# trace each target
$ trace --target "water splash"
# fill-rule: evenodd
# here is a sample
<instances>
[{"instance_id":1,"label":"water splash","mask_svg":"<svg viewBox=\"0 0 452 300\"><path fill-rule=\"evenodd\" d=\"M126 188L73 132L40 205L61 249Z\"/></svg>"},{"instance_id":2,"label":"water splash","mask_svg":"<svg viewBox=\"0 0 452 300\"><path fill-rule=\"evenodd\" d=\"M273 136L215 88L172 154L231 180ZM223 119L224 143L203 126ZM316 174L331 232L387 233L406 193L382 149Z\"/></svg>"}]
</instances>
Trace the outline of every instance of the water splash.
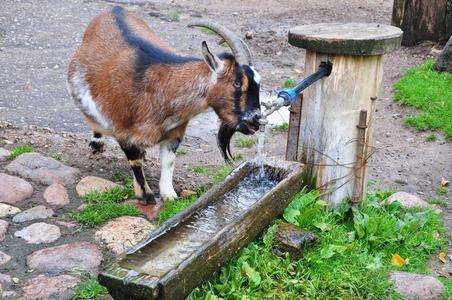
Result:
<instances>
[{"instance_id":1,"label":"water splash","mask_svg":"<svg viewBox=\"0 0 452 300\"><path fill-rule=\"evenodd\" d=\"M266 156L265 149L265 142L268 131L268 127L263 121L260 127L257 146L257 153L256 162L259 168L259 172L258 174L260 178L265 178L265 175L264 160Z\"/></svg>"}]
</instances>

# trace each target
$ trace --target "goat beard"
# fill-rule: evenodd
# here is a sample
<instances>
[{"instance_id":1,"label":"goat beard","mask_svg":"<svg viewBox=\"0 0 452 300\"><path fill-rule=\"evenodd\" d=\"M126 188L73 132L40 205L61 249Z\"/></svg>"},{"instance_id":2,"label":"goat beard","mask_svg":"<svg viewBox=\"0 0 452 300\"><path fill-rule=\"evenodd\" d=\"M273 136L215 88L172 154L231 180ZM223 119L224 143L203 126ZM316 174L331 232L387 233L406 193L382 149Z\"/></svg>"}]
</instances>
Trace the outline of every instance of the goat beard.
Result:
<instances>
[{"instance_id":1,"label":"goat beard","mask_svg":"<svg viewBox=\"0 0 452 300\"><path fill-rule=\"evenodd\" d=\"M229 163L231 162L232 156L230 149L230 144L232 137L236 131L235 126L232 126L225 123L222 123L219 129L217 137L218 145L226 162Z\"/></svg>"}]
</instances>

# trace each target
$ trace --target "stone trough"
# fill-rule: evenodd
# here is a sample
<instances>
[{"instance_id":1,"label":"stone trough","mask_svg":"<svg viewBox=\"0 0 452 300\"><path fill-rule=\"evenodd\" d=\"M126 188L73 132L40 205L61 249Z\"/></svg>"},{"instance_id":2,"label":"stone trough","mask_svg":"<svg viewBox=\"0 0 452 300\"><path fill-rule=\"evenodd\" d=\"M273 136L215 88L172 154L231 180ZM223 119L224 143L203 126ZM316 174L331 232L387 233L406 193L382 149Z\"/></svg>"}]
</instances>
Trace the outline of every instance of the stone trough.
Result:
<instances>
[{"instance_id":1,"label":"stone trough","mask_svg":"<svg viewBox=\"0 0 452 300\"><path fill-rule=\"evenodd\" d=\"M297 162L281 161L266 159L263 164L266 175L262 175L261 169L256 161L249 161L242 164L229 175L222 184L211 189L190 207L167 221L157 230L152 233L142 242L110 263L99 276L100 283L107 287L110 294L116 299L183 299L194 288L207 279L243 247L258 236L284 209L300 189L302 179L303 165Z\"/></svg>"}]
</instances>

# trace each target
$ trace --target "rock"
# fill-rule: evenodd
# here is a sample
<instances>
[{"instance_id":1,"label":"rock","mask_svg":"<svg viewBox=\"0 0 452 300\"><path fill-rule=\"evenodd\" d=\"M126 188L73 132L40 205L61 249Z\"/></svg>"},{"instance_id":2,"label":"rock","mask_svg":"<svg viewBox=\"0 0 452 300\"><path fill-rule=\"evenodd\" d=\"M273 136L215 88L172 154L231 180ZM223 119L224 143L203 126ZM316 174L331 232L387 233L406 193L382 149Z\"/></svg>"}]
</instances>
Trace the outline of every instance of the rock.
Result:
<instances>
[{"instance_id":1,"label":"rock","mask_svg":"<svg viewBox=\"0 0 452 300\"><path fill-rule=\"evenodd\" d=\"M39 219L45 219L53 215L54 214L53 210L42 205L39 205L24 211L18 214L13 217L13 222L18 223Z\"/></svg>"},{"instance_id":2,"label":"rock","mask_svg":"<svg viewBox=\"0 0 452 300\"><path fill-rule=\"evenodd\" d=\"M14 235L17 237L25 239L29 244L33 244L50 243L55 241L61 236L61 232L58 226L45 223L35 223L30 225L19 231L16 231Z\"/></svg>"},{"instance_id":3,"label":"rock","mask_svg":"<svg viewBox=\"0 0 452 300\"><path fill-rule=\"evenodd\" d=\"M10 151L8 151L8 150L4 148L0 148L0 161L6 160L6 158L10 155Z\"/></svg>"},{"instance_id":4,"label":"rock","mask_svg":"<svg viewBox=\"0 0 452 300\"><path fill-rule=\"evenodd\" d=\"M15 277L12 277L12 280L14 284L18 284L20 282L19 278Z\"/></svg>"},{"instance_id":5,"label":"rock","mask_svg":"<svg viewBox=\"0 0 452 300\"><path fill-rule=\"evenodd\" d=\"M387 204L390 204L396 201L397 201L405 208L426 208L431 206L426 202L419 198L418 196L404 192L398 192L393 194L389 197L386 199Z\"/></svg>"},{"instance_id":6,"label":"rock","mask_svg":"<svg viewBox=\"0 0 452 300\"><path fill-rule=\"evenodd\" d=\"M65 185L74 184L80 172L77 168L67 166L52 158L46 157L40 154L31 152L32 153L26 153L19 156L6 167L7 170L12 173L31 180L37 183L45 185L49 185L56 182Z\"/></svg>"},{"instance_id":7,"label":"rock","mask_svg":"<svg viewBox=\"0 0 452 300\"><path fill-rule=\"evenodd\" d=\"M390 279L394 281L395 285L395 290L400 294L407 300L420 300L439 299L444 287L440 281L434 277L405 272L390 272Z\"/></svg>"},{"instance_id":8,"label":"rock","mask_svg":"<svg viewBox=\"0 0 452 300\"><path fill-rule=\"evenodd\" d=\"M440 72L447 72L451 73L452 71L452 36L451 36L445 46L438 58L433 66L434 69Z\"/></svg>"},{"instance_id":9,"label":"rock","mask_svg":"<svg viewBox=\"0 0 452 300\"><path fill-rule=\"evenodd\" d=\"M95 233L95 238L110 250L116 254L120 254L129 248L135 245L142 240L154 229L153 225L143 218L128 216L124 216L112 220L108 222Z\"/></svg>"},{"instance_id":10,"label":"rock","mask_svg":"<svg viewBox=\"0 0 452 300\"><path fill-rule=\"evenodd\" d=\"M36 251L27 256L27 266L32 269L42 272L47 272L53 274L57 274L65 271L69 271L75 269L92 273L97 274L99 266L102 260L102 254L96 245L86 242L75 242L48 248Z\"/></svg>"},{"instance_id":11,"label":"rock","mask_svg":"<svg viewBox=\"0 0 452 300\"><path fill-rule=\"evenodd\" d=\"M57 223L59 225L63 226L67 228L73 228L77 226L77 223L73 222L59 221L54 222Z\"/></svg>"},{"instance_id":12,"label":"rock","mask_svg":"<svg viewBox=\"0 0 452 300\"><path fill-rule=\"evenodd\" d=\"M6 274L1 274L0 272L0 286L1 286L0 290L5 289L9 289L11 287L12 283L12 279L10 275Z\"/></svg>"},{"instance_id":13,"label":"rock","mask_svg":"<svg viewBox=\"0 0 452 300\"><path fill-rule=\"evenodd\" d=\"M7 230L9 226L9 224L8 222L4 220L0 220L0 242L4 240L6 236Z\"/></svg>"},{"instance_id":14,"label":"rock","mask_svg":"<svg viewBox=\"0 0 452 300\"><path fill-rule=\"evenodd\" d=\"M283 222L279 226L277 231L275 235L275 245L282 251L291 253L294 258L300 257L302 254L304 248L313 244L319 240L318 236L310 232L301 229L289 223Z\"/></svg>"},{"instance_id":15,"label":"rock","mask_svg":"<svg viewBox=\"0 0 452 300\"><path fill-rule=\"evenodd\" d=\"M0 173L0 202L13 204L23 200L30 197L33 193L33 188L30 183L18 177L7 175L9 174Z\"/></svg>"},{"instance_id":16,"label":"rock","mask_svg":"<svg viewBox=\"0 0 452 300\"><path fill-rule=\"evenodd\" d=\"M13 291L3 291L1 294L1 299L17 299L17 293Z\"/></svg>"},{"instance_id":17,"label":"rock","mask_svg":"<svg viewBox=\"0 0 452 300\"><path fill-rule=\"evenodd\" d=\"M0 218L1 218L17 214L18 213L22 211L18 208L7 204L1 203L0 204Z\"/></svg>"},{"instance_id":18,"label":"rock","mask_svg":"<svg viewBox=\"0 0 452 300\"><path fill-rule=\"evenodd\" d=\"M111 188L118 187L119 185L115 183L105 179L93 176L87 176L80 180L76 187L77 194L81 197L85 196L88 192L95 191L104 192Z\"/></svg>"},{"instance_id":19,"label":"rock","mask_svg":"<svg viewBox=\"0 0 452 300\"><path fill-rule=\"evenodd\" d=\"M152 220L155 219L159 212L162 208L164 204L160 201L158 201L156 205L148 204L143 204L139 201L135 199L131 199L124 202L127 204L131 204L135 206L139 211L145 215L148 220Z\"/></svg>"},{"instance_id":20,"label":"rock","mask_svg":"<svg viewBox=\"0 0 452 300\"><path fill-rule=\"evenodd\" d=\"M252 31L247 31L245 34L245 38L248 39L252 39L254 35L254 32Z\"/></svg>"},{"instance_id":21,"label":"rock","mask_svg":"<svg viewBox=\"0 0 452 300\"><path fill-rule=\"evenodd\" d=\"M70 203L69 196L66 188L62 185L58 183L54 183L45 189L43 196L47 203L48 203L55 206L60 207L64 206Z\"/></svg>"},{"instance_id":22,"label":"rock","mask_svg":"<svg viewBox=\"0 0 452 300\"><path fill-rule=\"evenodd\" d=\"M194 191L185 189L181 191L180 196L180 197L185 198L191 198L189 197L194 196L198 194Z\"/></svg>"},{"instance_id":23,"label":"rock","mask_svg":"<svg viewBox=\"0 0 452 300\"><path fill-rule=\"evenodd\" d=\"M1 251L0 252L0 266L4 264L5 264L11 260L11 256L10 256L7 254Z\"/></svg>"},{"instance_id":24,"label":"rock","mask_svg":"<svg viewBox=\"0 0 452 300\"><path fill-rule=\"evenodd\" d=\"M27 280L26 285L23 289L24 295L24 299L30 300L39 299L56 299L61 300L66 299L68 300L72 298L73 290L79 281L80 280L76 277L68 275L61 275L53 277L48 277L44 275L40 275L28 281Z\"/></svg>"}]
</instances>

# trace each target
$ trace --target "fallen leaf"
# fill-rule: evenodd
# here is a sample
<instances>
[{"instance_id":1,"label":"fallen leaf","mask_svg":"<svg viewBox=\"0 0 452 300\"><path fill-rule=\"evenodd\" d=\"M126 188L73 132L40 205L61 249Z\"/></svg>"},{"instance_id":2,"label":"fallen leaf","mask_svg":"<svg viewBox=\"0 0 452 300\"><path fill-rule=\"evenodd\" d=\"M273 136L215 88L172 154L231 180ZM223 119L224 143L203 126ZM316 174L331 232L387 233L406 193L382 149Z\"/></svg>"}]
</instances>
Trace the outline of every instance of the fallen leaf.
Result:
<instances>
[{"instance_id":1,"label":"fallen leaf","mask_svg":"<svg viewBox=\"0 0 452 300\"><path fill-rule=\"evenodd\" d=\"M405 266L408 262L409 261L405 259L400 256L399 254L395 253L393 254L392 255L391 262L394 266L401 267Z\"/></svg>"},{"instance_id":2,"label":"fallen leaf","mask_svg":"<svg viewBox=\"0 0 452 300\"><path fill-rule=\"evenodd\" d=\"M440 184L442 187L448 186L450 182L450 181L444 178L442 178Z\"/></svg>"},{"instance_id":3,"label":"fallen leaf","mask_svg":"<svg viewBox=\"0 0 452 300\"><path fill-rule=\"evenodd\" d=\"M446 264L446 255L448 255L444 252L440 252L438 255L438 259L443 263Z\"/></svg>"}]
</instances>

